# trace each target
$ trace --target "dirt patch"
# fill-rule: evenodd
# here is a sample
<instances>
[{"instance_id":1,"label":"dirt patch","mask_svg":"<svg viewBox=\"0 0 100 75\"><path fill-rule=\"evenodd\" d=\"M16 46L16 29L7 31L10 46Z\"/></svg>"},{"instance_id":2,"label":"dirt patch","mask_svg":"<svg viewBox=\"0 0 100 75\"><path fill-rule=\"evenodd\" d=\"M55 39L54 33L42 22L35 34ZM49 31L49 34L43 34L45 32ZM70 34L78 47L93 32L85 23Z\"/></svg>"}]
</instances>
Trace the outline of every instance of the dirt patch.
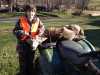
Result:
<instances>
[{"instance_id":1,"label":"dirt patch","mask_svg":"<svg viewBox=\"0 0 100 75\"><path fill-rule=\"evenodd\" d=\"M0 33L3 32L8 33L13 31L13 29L2 29L1 28Z\"/></svg>"}]
</instances>

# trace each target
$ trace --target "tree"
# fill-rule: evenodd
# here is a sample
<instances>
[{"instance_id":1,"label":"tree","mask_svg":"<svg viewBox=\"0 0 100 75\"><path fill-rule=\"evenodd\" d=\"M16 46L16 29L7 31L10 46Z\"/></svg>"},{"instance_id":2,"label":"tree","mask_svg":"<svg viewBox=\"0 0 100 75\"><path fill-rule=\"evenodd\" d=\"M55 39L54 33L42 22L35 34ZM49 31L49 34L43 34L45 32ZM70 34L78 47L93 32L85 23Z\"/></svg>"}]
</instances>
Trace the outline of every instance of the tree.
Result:
<instances>
[{"instance_id":1,"label":"tree","mask_svg":"<svg viewBox=\"0 0 100 75\"><path fill-rule=\"evenodd\" d=\"M87 9L89 2L89 0L72 0L72 4L74 9L73 8L74 12L73 14L80 15L81 15L84 10Z\"/></svg>"},{"instance_id":2,"label":"tree","mask_svg":"<svg viewBox=\"0 0 100 75\"><path fill-rule=\"evenodd\" d=\"M9 12L11 12L12 14L13 10L14 0L8 0Z\"/></svg>"}]
</instances>

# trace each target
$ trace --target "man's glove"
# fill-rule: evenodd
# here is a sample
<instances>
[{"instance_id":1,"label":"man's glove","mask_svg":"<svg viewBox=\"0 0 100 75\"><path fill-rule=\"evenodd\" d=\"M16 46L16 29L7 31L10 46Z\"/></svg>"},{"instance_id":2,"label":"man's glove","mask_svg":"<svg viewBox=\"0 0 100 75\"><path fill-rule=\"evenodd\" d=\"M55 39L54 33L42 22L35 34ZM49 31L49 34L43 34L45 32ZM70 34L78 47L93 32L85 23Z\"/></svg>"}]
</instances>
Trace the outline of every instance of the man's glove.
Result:
<instances>
[{"instance_id":1,"label":"man's glove","mask_svg":"<svg viewBox=\"0 0 100 75\"><path fill-rule=\"evenodd\" d=\"M23 42L25 42L30 38L29 33L22 31L21 30L20 40Z\"/></svg>"}]
</instances>

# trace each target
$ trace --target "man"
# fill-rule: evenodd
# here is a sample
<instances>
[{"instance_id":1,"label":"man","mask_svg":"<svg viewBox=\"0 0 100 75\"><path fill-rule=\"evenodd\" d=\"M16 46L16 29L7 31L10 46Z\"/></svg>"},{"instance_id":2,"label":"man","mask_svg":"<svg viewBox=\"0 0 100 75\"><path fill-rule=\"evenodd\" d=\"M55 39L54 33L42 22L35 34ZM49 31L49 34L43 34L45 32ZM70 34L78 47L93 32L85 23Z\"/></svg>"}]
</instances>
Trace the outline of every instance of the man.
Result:
<instances>
[{"instance_id":1,"label":"man","mask_svg":"<svg viewBox=\"0 0 100 75\"><path fill-rule=\"evenodd\" d=\"M68 75L82 75L86 74L93 75L97 74L98 75L100 74L100 70L98 68L94 63L90 57L87 57L83 56L85 57L80 57L81 54L90 53L88 52L96 51L94 47L90 42L85 39L84 32L79 25L66 25L63 29L62 34L61 34L63 38L63 39L61 38L57 43L57 45L56 45L59 52L63 60L66 71Z\"/></svg>"},{"instance_id":2,"label":"man","mask_svg":"<svg viewBox=\"0 0 100 75\"><path fill-rule=\"evenodd\" d=\"M41 41L45 40L41 38L43 37L41 37L45 30L44 26L42 22L40 20L36 15L36 8L32 5L26 5L24 11L25 9L25 16L21 16L16 24L16 25L13 31L14 35L16 36L18 40L17 51L19 55L20 72L21 75L31 75L35 74L34 71L34 63L33 63L35 51L39 44L43 42Z\"/></svg>"}]
</instances>

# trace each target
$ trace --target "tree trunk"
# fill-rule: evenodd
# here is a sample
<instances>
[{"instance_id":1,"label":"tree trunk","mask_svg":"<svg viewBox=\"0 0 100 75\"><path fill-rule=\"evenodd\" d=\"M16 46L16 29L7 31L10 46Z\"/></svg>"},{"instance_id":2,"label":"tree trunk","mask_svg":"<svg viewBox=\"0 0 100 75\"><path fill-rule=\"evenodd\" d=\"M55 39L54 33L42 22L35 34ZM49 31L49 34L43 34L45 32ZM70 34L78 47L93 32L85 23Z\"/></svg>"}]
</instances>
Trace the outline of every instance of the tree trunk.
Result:
<instances>
[{"instance_id":1,"label":"tree trunk","mask_svg":"<svg viewBox=\"0 0 100 75\"><path fill-rule=\"evenodd\" d=\"M45 3L46 11L50 10L49 9L49 0L45 0Z\"/></svg>"},{"instance_id":2,"label":"tree trunk","mask_svg":"<svg viewBox=\"0 0 100 75\"><path fill-rule=\"evenodd\" d=\"M13 11L13 0L9 0L8 5L9 3L9 12L12 13Z\"/></svg>"},{"instance_id":3,"label":"tree trunk","mask_svg":"<svg viewBox=\"0 0 100 75\"><path fill-rule=\"evenodd\" d=\"M0 9L1 7L1 0L0 2Z\"/></svg>"}]
</instances>

